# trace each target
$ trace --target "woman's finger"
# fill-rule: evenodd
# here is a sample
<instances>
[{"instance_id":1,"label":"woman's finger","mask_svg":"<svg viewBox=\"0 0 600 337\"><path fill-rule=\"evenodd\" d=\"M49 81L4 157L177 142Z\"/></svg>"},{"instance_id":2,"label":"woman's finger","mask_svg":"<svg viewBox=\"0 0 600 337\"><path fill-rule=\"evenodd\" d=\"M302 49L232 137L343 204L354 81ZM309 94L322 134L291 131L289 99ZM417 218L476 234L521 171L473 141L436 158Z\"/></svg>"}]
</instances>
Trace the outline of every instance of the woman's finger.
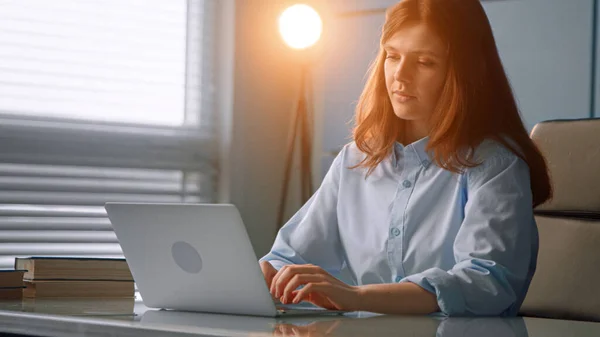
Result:
<instances>
[{"instance_id":1,"label":"woman's finger","mask_svg":"<svg viewBox=\"0 0 600 337\"><path fill-rule=\"evenodd\" d=\"M289 265L284 265L275 275L271 281L270 291L273 296L273 297L278 298L277 294L276 293L276 285L283 272L289 268Z\"/></svg>"},{"instance_id":2,"label":"woman's finger","mask_svg":"<svg viewBox=\"0 0 600 337\"><path fill-rule=\"evenodd\" d=\"M283 291L289 281L294 275L299 274L327 274L323 269L317 266L311 265L286 265L280 270L274 278L272 282L272 290L274 290L274 296L279 298L283 295Z\"/></svg>"},{"instance_id":3,"label":"woman's finger","mask_svg":"<svg viewBox=\"0 0 600 337\"><path fill-rule=\"evenodd\" d=\"M314 283L310 283L306 284L303 288L298 291L292 302L294 303L298 303L304 299L307 298L310 293L317 292L327 297L328 293L335 287L333 285L327 282L316 282Z\"/></svg>"},{"instance_id":4,"label":"woman's finger","mask_svg":"<svg viewBox=\"0 0 600 337\"><path fill-rule=\"evenodd\" d=\"M282 303L288 304L290 299L291 301L291 293L299 287L310 282L321 282L326 281L326 277L321 274L295 274L290 280L285 287L282 295L283 299Z\"/></svg>"}]
</instances>

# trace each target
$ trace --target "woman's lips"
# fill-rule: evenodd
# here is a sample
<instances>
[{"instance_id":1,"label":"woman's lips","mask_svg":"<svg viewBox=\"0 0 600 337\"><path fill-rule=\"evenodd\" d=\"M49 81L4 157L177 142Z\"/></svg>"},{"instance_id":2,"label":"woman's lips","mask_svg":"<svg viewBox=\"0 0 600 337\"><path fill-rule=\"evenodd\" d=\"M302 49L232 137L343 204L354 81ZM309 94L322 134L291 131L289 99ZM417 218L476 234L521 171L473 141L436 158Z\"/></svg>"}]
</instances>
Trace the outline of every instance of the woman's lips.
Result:
<instances>
[{"instance_id":1,"label":"woman's lips","mask_svg":"<svg viewBox=\"0 0 600 337\"><path fill-rule=\"evenodd\" d=\"M416 97L404 94L398 92L394 92L394 97L398 102L403 103L409 102L416 99Z\"/></svg>"}]
</instances>

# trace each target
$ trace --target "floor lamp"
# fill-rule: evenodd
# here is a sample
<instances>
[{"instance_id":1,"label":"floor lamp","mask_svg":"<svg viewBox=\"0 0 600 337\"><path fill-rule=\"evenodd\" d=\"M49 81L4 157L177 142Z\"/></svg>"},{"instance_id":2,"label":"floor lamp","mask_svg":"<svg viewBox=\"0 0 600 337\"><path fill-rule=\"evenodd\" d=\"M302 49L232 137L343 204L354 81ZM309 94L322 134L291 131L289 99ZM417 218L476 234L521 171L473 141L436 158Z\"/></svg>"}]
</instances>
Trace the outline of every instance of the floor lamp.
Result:
<instances>
[{"instance_id":1,"label":"floor lamp","mask_svg":"<svg viewBox=\"0 0 600 337\"><path fill-rule=\"evenodd\" d=\"M288 142L280 202L277 221L277 230L283 225L286 202L291 176L291 170L296 147L296 141L299 141L300 149L300 178L301 200L303 204L309 199L313 192L312 171L312 114L311 86L312 82L308 60L301 60L300 69L300 89L293 113L293 123ZM310 6L299 4L286 9L279 18L279 31L286 44L294 49L302 50L307 49L314 45L320 38L322 30L322 22L318 13ZM309 94L307 99L307 90Z\"/></svg>"}]
</instances>

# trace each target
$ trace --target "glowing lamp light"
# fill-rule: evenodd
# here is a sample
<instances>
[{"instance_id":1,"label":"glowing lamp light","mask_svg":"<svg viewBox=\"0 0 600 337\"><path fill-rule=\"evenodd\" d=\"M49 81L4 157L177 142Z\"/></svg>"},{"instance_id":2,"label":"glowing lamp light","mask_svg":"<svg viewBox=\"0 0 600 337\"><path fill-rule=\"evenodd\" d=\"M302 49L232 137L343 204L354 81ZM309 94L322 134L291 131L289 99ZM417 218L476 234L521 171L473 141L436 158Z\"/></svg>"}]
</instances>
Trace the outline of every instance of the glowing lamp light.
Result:
<instances>
[{"instance_id":1,"label":"glowing lamp light","mask_svg":"<svg viewBox=\"0 0 600 337\"><path fill-rule=\"evenodd\" d=\"M284 222L284 215L286 208L286 201L292 174L291 170L297 141L300 143L299 149L301 150L300 163L301 168L300 179L301 204L305 203L313 193L312 166L312 131L309 126L313 118L310 114L313 104L311 96L306 97L307 83L312 83L309 69L313 54L308 48L316 44L321 37L323 27L323 23L317 11L305 4L296 4L286 9L279 17L279 31L285 43L290 47L297 50L293 52L301 57L295 63L300 69L299 87L301 88L293 118L294 123L289 136L287 154L285 160L285 168L277 221L278 229ZM307 51L298 51L308 49Z\"/></svg>"},{"instance_id":2,"label":"glowing lamp light","mask_svg":"<svg viewBox=\"0 0 600 337\"><path fill-rule=\"evenodd\" d=\"M279 18L279 30L282 37L286 44L295 49L305 49L315 44L320 38L322 31L322 21L318 13L310 6L302 4L297 4L286 9Z\"/></svg>"}]
</instances>

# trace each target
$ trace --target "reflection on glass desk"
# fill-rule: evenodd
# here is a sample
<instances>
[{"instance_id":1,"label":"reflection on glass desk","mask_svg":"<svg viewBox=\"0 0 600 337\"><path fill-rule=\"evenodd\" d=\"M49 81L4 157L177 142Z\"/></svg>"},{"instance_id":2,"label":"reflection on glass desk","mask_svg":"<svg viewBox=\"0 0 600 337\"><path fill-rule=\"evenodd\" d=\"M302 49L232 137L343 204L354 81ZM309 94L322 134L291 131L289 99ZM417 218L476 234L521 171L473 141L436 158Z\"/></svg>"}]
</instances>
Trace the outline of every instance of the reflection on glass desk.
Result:
<instances>
[{"instance_id":1,"label":"reflection on glass desk","mask_svg":"<svg viewBox=\"0 0 600 337\"><path fill-rule=\"evenodd\" d=\"M325 316L273 318L212 314L150 309L130 299L26 299L22 301L0 301L0 333L5 332L28 335L49 336L155 336L314 336L375 336L454 337L519 337L523 336L540 337L595 337L600 336L600 323L582 322L521 317L515 318L447 318L432 316L402 316L384 315L362 312L349 313L342 316Z\"/></svg>"}]
</instances>

